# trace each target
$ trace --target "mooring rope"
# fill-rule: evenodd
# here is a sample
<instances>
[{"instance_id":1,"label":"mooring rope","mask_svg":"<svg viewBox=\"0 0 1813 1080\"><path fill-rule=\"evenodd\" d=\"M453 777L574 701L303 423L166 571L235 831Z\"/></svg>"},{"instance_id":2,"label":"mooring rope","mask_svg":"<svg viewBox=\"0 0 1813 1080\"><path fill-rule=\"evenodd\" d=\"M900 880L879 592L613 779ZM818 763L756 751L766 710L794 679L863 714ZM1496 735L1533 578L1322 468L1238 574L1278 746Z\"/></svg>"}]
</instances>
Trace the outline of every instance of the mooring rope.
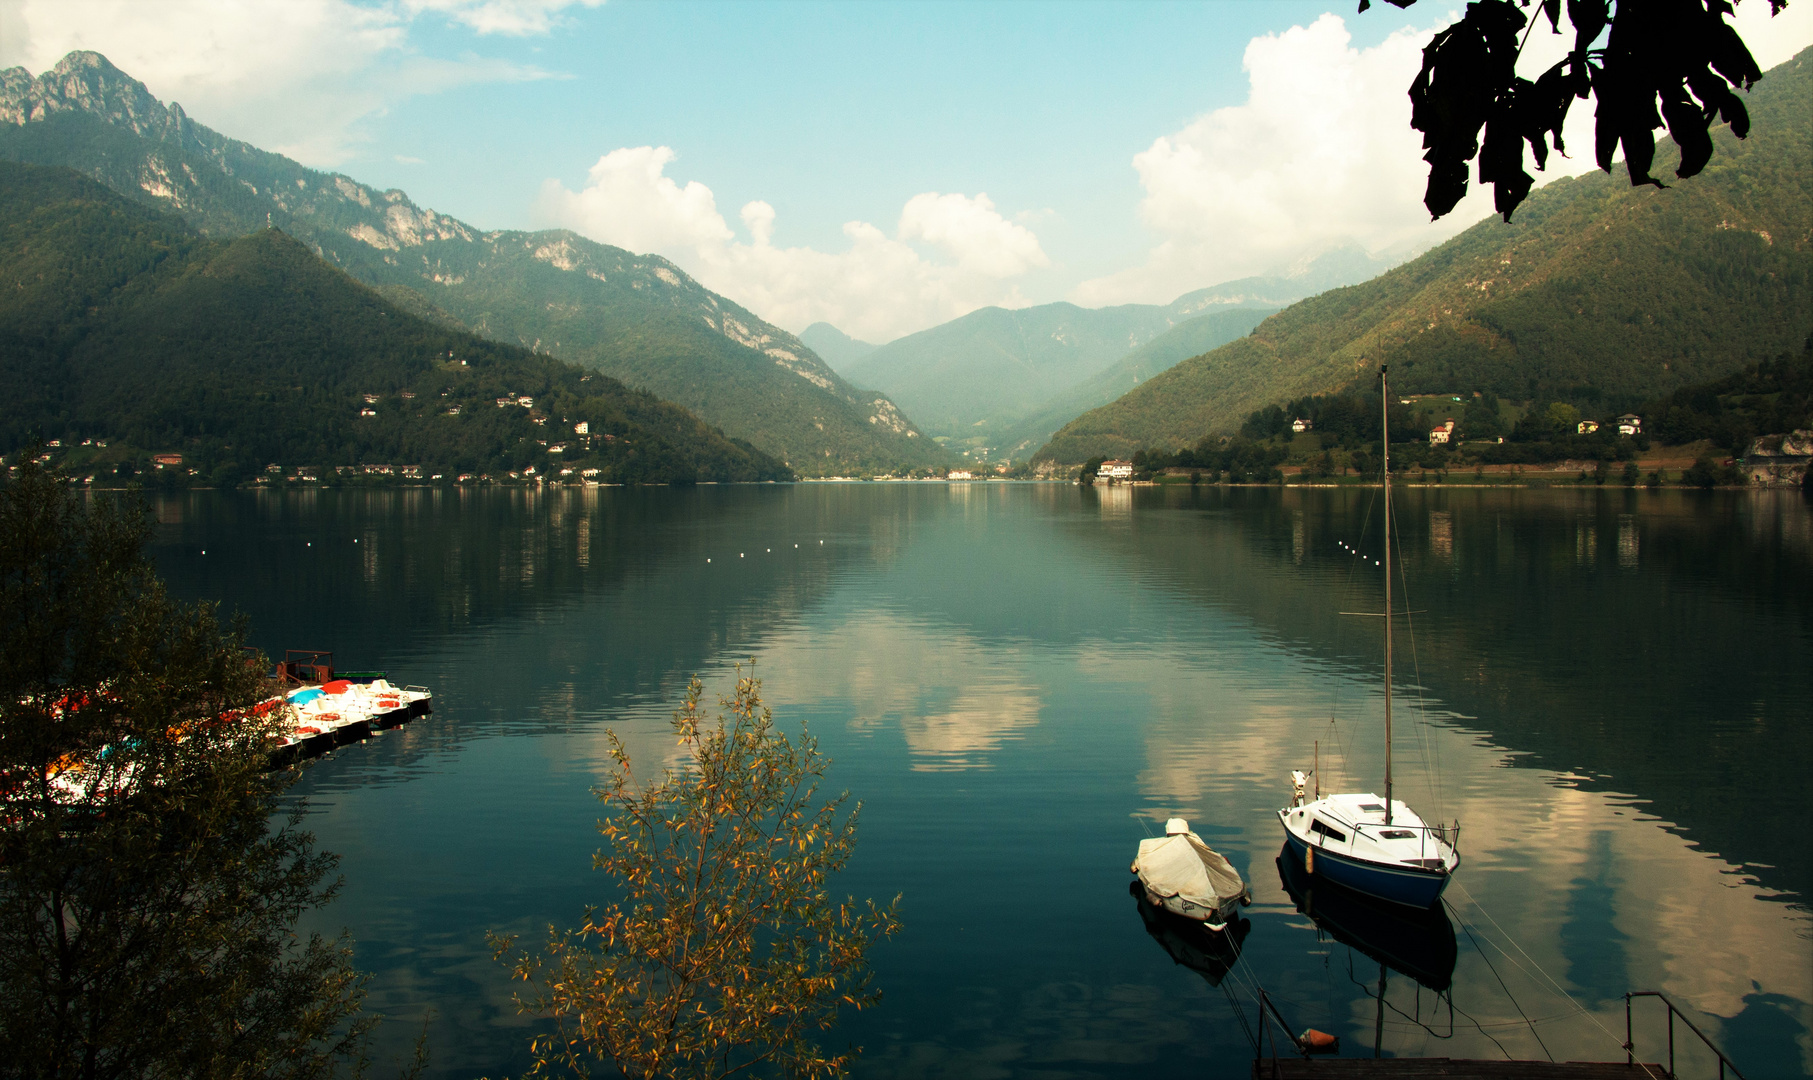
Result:
<instances>
[{"instance_id":1,"label":"mooring rope","mask_svg":"<svg viewBox=\"0 0 1813 1080\"><path fill-rule=\"evenodd\" d=\"M1574 999L1534 958L1530 956L1510 933L1504 929L1483 905L1460 882L1455 882L1455 887L1459 888L1468 900L1529 963L1553 989L1555 993L1582 1013L1620 1049L1629 1054L1630 1048L1599 1020L1597 1016ZM1662 1080L1641 1062L1637 1065L1657 1080ZM1494 942L1494 946L1516 965L1517 961ZM1519 968L1529 974L1529 970L1518 964ZM1450 911L1454 910L1450 903Z\"/></svg>"}]
</instances>

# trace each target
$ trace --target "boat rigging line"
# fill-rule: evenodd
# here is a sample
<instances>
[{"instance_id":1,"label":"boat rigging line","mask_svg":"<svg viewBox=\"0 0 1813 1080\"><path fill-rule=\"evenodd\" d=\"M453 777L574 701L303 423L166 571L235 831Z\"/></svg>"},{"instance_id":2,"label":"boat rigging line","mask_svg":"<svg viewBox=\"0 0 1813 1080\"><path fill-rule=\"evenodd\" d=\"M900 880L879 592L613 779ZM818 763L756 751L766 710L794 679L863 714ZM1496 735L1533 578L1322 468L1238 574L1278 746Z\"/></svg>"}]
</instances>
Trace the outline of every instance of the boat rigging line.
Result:
<instances>
[{"instance_id":1,"label":"boat rigging line","mask_svg":"<svg viewBox=\"0 0 1813 1080\"><path fill-rule=\"evenodd\" d=\"M1439 739L1433 740L1429 737L1428 711L1417 648L1413 616L1416 612L1411 609L1407 575L1404 570L1407 561L1404 556L1402 544L1402 530L1398 530L1397 536L1400 585L1404 595L1405 623L1412 653L1417 722L1413 725L1416 729L1424 766L1423 770L1425 787L1438 819L1446 821L1445 788L1440 766Z\"/></svg>"},{"instance_id":2,"label":"boat rigging line","mask_svg":"<svg viewBox=\"0 0 1813 1080\"><path fill-rule=\"evenodd\" d=\"M1577 1002L1496 920L1462 884L1458 886L1469 901L1513 947L1528 961L1530 966L1546 980L1555 993L1584 1015L1610 1039L1620 1050L1628 1052L1625 1040L1620 1039L1600 1021L1594 1013ZM1493 941L1494 946L1520 969L1529 974L1529 969L1520 964ZM1465 928L1465 920L1460 920L1457 912L1450 903L1449 909ZM1648 1071L1647 1066L1637 1061L1638 1066ZM1661 1080L1655 1073L1649 1073L1656 1080Z\"/></svg>"},{"instance_id":3,"label":"boat rigging line","mask_svg":"<svg viewBox=\"0 0 1813 1080\"><path fill-rule=\"evenodd\" d=\"M1341 695L1346 683L1345 679L1337 677L1330 680L1329 727L1330 740L1335 746L1337 758L1335 791L1347 787L1347 753L1341 734L1338 716L1341 705ZM1349 546L1343 541L1337 541L1349 554L1346 579L1341 593L1341 605L1346 606L1354 597L1359 560L1365 559L1358 546ZM1377 492L1369 492L1357 542L1362 546L1370 533L1371 516L1377 501ZM1338 619L1335 625L1334 655L1337 660L1342 656L1342 641L1345 624ZM1315 779L1319 791L1320 775ZM1318 762L1316 773L1321 769Z\"/></svg>"},{"instance_id":4,"label":"boat rigging line","mask_svg":"<svg viewBox=\"0 0 1813 1080\"><path fill-rule=\"evenodd\" d=\"M1479 943L1465 920L1460 918L1459 913L1453 909L1452 905L1448 905L1450 913L1459 924L1478 954L1492 972L1508 999L1517 1010L1549 1061L1553 1062L1554 1058L1531 1021L1487 954L1479 947Z\"/></svg>"}]
</instances>

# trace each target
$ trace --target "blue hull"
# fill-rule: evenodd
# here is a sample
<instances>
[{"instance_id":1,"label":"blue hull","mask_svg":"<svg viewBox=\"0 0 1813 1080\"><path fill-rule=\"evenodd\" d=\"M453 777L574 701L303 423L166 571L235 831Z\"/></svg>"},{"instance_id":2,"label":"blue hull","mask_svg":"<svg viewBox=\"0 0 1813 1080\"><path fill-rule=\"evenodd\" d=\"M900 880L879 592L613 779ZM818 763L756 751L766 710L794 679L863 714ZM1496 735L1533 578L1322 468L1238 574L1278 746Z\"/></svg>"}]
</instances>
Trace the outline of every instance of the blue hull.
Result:
<instances>
[{"instance_id":1,"label":"blue hull","mask_svg":"<svg viewBox=\"0 0 1813 1080\"><path fill-rule=\"evenodd\" d=\"M1450 878L1449 874L1406 867L1382 865L1359 860L1318 846L1315 850L1313 877L1322 878L1348 889L1379 899L1417 909L1429 909L1438 902ZM1294 856L1301 861L1309 846L1286 828L1287 842Z\"/></svg>"}]
</instances>

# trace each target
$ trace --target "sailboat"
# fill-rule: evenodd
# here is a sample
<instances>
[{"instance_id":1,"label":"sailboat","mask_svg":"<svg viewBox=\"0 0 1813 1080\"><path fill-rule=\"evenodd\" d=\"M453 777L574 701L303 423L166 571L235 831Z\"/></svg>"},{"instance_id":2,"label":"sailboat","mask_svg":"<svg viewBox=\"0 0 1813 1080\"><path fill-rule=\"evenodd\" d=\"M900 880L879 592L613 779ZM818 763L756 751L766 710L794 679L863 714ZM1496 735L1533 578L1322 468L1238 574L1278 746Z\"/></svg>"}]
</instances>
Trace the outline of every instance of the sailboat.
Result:
<instances>
[{"instance_id":1,"label":"sailboat","mask_svg":"<svg viewBox=\"0 0 1813 1080\"><path fill-rule=\"evenodd\" d=\"M1459 827L1428 823L1405 803L1393 797L1392 762L1392 647L1394 618L1405 613L1392 611L1392 565L1388 412L1390 398L1383 366L1380 371L1384 471L1384 612L1360 613L1384 618L1384 726L1385 746L1384 797L1371 793L1320 795L1306 802L1307 775L1298 770L1291 773L1293 795L1291 804L1277 812L1293 856L1302 860L1307 874L1371 897L1424 910L1435 905L1461 863L1456 849Z\"/></svg>"}]
</instances>

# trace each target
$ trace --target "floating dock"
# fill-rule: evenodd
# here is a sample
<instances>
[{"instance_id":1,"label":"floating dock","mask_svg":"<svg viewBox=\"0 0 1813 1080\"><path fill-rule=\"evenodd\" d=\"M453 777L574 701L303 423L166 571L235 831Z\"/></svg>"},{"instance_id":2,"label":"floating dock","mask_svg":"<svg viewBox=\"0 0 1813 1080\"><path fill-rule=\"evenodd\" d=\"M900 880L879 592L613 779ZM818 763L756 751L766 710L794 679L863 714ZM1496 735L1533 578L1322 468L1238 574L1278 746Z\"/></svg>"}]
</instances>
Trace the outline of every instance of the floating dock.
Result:
<instances>
[{"instance_id":1,"label":"floating dock","mask_svg":"<svg viewBox=\"0 0 1813 1080\"><path fill-rule=\"evenodd\" d=\"M1745 1080L1744 1075L1716 1044L1663 992L1647 990L1635 990L1626 992L1625 1062L1561 1062L1530 1060L1480 1060L1437 1058L1346 1058L1331 1056L1311 1056L1286 1035L1286 1044L1295 1047L1303 1056L1261 1055L1253 1060L1253 1080L1676 1080L1676 1024L1677 1020L1718 1059L1718 1080ZM1636 998L1655 998L1667 1008L1667 1064L1636 1060L1632 1008ZM1262 1047L1274 1034L1269 1025L1276 1008L1261 989Z\"/></svg>"},{"instance_id":2,"label":"floating dock","mask_svg":"<svg viewBox=\"0 0 1813 1080\"><path fill-rule=\"evenodd\" d=\"M400 725L432 712L432 694L425 686L393 686L381 672L335 673L331 652L316 650L290 650L273 675L281 691L259 708L282 708L289 722L281 744L269 755L271 768L281 768Z\"/></svg>"}]
</instances>

